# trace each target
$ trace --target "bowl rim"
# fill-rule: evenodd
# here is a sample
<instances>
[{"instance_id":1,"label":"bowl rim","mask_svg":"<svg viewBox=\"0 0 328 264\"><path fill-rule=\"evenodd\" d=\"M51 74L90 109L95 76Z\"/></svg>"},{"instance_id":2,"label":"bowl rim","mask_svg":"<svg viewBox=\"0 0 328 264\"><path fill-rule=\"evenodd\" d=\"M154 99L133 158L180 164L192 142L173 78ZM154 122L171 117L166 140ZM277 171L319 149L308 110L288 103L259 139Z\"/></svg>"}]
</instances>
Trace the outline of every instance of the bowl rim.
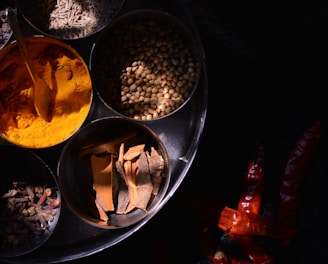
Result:
<instances>
[{"instance_id":1,"label":"bowl rim","mask_svg":"<svg viewBox=\"0 0 328 264\"><path fill-rule=\"evenodd\" d=\"M171 171L168 152L163 142L155 132L147 125L132 119L120 116L107 116L96 119L82 127L73 137L71 137L62 150L60 156L57 166L57 174L62 195L69 209L80 219L91 226L101 229L109 230L120 229L132 226L143 220L149 215L154 213L154 210L158 210L161 202L167 193L171 176ZM76 147L75 145L81 135L85 137L95 135L96 131L96 128L106 123L111 123L114 122L114 125L118 125L123 122L127 125L131 125L136 127L138 131L141 131L151 137L152 141L157 142L157 151L159 148L164 160L164 176L161 185L160 192L158 193L147 207L147 211L136 208L136 210L126 214L118 215L113 213L114 218L111 219L114 224L99 224L97 219L92 219L92 217L88 216L76 207L76 203L71 201L74 200L67 189L66 186L68 180L67 175L65 170L64 172L65 162L68 162L67 156L69 152L69 150ZM116 222L121 220L120 219L127 221L127 225L121 225ZM136 220L130 221L127 218L130 216L135 216Z\"/></svg>"},{"instance_id":2,"label":"bowl rim","mask_svg":"<svg viewBox=\"0 0 328 264\"><path fill-rule=\"evenodd\" d=\"M117 115L131 119L136 120L135 118L125 115L115 108L103 97L101 92L98 87L98 84L94 67L98 63L94 61L97 59L97 48L102 44L99 44L116 25L126 21L131 22L141 17L143 21L147 19L154 19L158 21L163 18L166 18L168 23L174 23L177 27L179 32L183 32L183 38L189 40L192 44L190 46L198 65L196 75L195 83L186 100L174 110L163 116L147 120L148 119L137 120L147 123L165 119L174 115L187 105L191 101L199 86L202 74L202 57L204 56L201 45L193 34L192 30L180 19L176 16L168 11L152 8L138 8L133 10L128 11L112 20L98 35L92 45L88 63L91 75L94 85L94 89L99 99L105 107L113 112Z\"/></svg>"},{"instance_id":3,"label":"bowl rim","mask_svg":"<svg viewBox=\"0 0 328 264\"><path fill-rule=\"evenodd\" d=\"M6 47L12 40L13 36L13 31L11 28L11 32L9 34L7 39L1 39L4 40L2 43L0 41L0 51ZM1 4L0 5L0 11L5 11L5 8L4 10ZM10 26L8 22L9 28Z\"/></svg>"},{"instance_id":4,"label":"bowl rim","mask_svg":"<svg viewBox=\"0 0 328 264\"><path fill-rule=\"evenodd\" d=\"M114 13L110 12L112 14L110 18L109 18L107 22L100 26L95 30L88 34L84 36L78 37L68 38L70 37L63 37L41 29L31 21L23 10L24 10L20 2L22 0L18 0L16 1L17 9L27 23L34 29L41 34L46 36L55 38L64 41L68 41L81 40L86 39L92 37L102 31L111 21L117 17L123 8L125 4L126 0L104 0L107 1L111 1L115 3L117 5Z\"/></svg>"},{"instance_id":5,"label":"bowl rim","mask_svg":"<svg viewBox=\"0 0 328 264\"><path fill-rule=\"evenodd\" d=\"M61 217L62 201L62 197L58 181L56 176L54 172L44 160L37 154L30 149L22 148L18 146L11 144L0 144L0 151L5 151L6 155L13 152L17 155L30 157L31 161L36 163L43 168L43 171L48 173L48 177L46 179L51 186L56 189L56 198L59 199L60 203L56 209L56 214L53 220L49 224L49 228L45 230L41 237L38 236L27 246L20 248L16 251L4 252L0 251L0 257L9 258L22 256L32 252L36 250L45 244L50 238L55 231L58 225L59 221ZM36 181L43 182L44 176L41 180L39 177ZM17 156L12 158L16 160Z\"/></svg>"},{"instance_id":6,"label":"bowl rim","mask_svg":"<svg viewBox=\"0 0 328 264\"><path fill-rule=\"evenodd\" d=\"M85 60L81 54L72 46L62 40L47 36L43 35L39 35L35 34L37 35L32 35L24 37L27 43L30 42L37 42L54 44L62 47L73 53L82 63L85 68L88 72L91 81L91 85L89 102L88 111L80 125L76 127L74 131L70 134L66 136L66 138L53 144L51 144L44 146L37 147L37 146L25 144L21 144L10 138L0 131L0 138L1 138L8 142L16 145L21 147L33 149L44 149L57 146L64 143L82 127L88 118L91 114L93 105L94 95L93 83L92 82L91 73ZM0 60L9 53L12 49L17 47L17 42L14 38L7 46L0 50Z\"/></svg>"}]
</instances>

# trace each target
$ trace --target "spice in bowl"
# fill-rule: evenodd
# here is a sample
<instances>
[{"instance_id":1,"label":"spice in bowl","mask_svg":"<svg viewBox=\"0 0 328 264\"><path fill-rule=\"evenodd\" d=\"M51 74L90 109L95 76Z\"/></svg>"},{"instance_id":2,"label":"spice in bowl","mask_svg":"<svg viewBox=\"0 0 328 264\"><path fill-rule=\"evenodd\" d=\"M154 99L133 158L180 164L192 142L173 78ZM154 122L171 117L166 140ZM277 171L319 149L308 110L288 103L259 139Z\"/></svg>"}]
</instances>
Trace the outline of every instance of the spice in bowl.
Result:
<instances>
[{"instance_id":1,"label":"spice in bowl","mask_svg":"<svg viewBox=\"0 0 328 264\"><path fill-rule=\"evenodd\" d=\"M23 255L35 250L45 243L53 233L60 216L61 202L61 197L57 182L54 174L39 156L28 150L12 145L0 145L0 164L3 172L1 176L0 193L0 257L14 257ZM18 160L21 166L16 166Z\"/></svg>"},{"instance_id":2,"label":"spice in bowl","mask_svg":"<svg viewBox=\"0 0 328 264\"><path fill-rule=\"evenodd\" d=\"M13 33L13 32L8 22L5 9L1 9L1 6L0 9L0 50L8 43Z\"/></svg>"},{"instance_id":3,"label":"spice in bowl","mask_svg":"<svg viewBox=\"0 0 328 264\"><path fill-rule=\"evenodd\" d=\"M37 113L34 106L32 92L33 84L21 54L15 42L12 43L0 52L0 73L1 77L0 84L0 128L1 136L6 140L17 145L29 148L44 148L53 146L63 142L67 139L83 124L90 110L92 99L92 84L88 69L82 58L73 48L58 40L52 38L39 36L26 37L26 43L37 72L47 83L50 89L51 103L50 107L52 118L50 122L47 122L41 117Z\"/></svg>"},{"instance_id":4,"label":"spice in bowl","mask_svg":"<svg viewBox=\"0 0 328 264\"><path fill-rule=\"evenodd\" d=\"M31 25L42 33L46 35L61 39L69 40L78 39L90 36L98 32L102 29L116 16L123 6L125 1L121 0L86 0L82 1L60 0L31 0L27 1L23 0L18 0L18 6L23 16Z\"/></svg>"},{"instance_id":5,"label":"spice in bowl","mask_svg":"<svg viewBox=\"0 0 328 264\"><path fill-rule=\"evenodd\" d=\"M149 120L158 119L170 115L185 104L192 96L200 78L200 49L188 28L174 16L159 10L145 10L141 9L129 12L117 18L98 36L92 50L90 64L91 73L95 82L95 87L100 98L106 106L127 117L139 120Z\"/></svg>"},{"instance_id":6,"label":"spice in bowl","mask_svg":"<svg viewBox=\"0 0 328 264\"><path fill-rule=\"evenodd\" d=\"M138 121L122 117L105 117L94 121L81 128L66 144L61 155L58 166L59 183L63 195L68 206L76 215L89 224L100 228L111 229L126 227L141 221L149 214L155 211L166 193L170 179L168 154L163 144L154 132Z\"/></svg>"}]
</instances>

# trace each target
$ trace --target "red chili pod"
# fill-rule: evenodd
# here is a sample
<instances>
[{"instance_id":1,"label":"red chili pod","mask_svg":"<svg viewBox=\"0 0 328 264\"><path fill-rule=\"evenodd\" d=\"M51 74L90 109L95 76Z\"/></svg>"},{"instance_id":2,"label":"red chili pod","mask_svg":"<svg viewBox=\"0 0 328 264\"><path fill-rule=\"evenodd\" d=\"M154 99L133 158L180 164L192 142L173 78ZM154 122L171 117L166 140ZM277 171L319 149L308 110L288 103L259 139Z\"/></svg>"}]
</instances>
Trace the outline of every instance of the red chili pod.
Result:
<instances>
[{"instance_id":1,"label":"red chili pod","mask_svg":"<svg viewBox=\"0 0 328 264\"><path fill-rule=\"evenodd\" d=\"M261 134L256 143L254 154L249 163L247 173L244 184L243 190L239 200L238 206L238 210L244 212L250 212L254 214L259 214L261 209L263 195L264 185L264 149L263 138Z\"/></svg>"},{"instance_id":2,"label":"red chili pod","mask_svg":"<svg viewBox=\"0 0 328 264\"><path fill-rule=\"evenodd\" d=\"M251 260L253 264L273 264L274 262L273 258L265 252L262 248L255 240L255 239L249 236L244 236L229 234L229 235L239 247L244 254Z\"/></svg>"},{"instance_id":3,"label":"red chili pod","mask_svg":"<svg viewBox=\"0 0 328 264\"><path fill-rule=\"evenodd\" d=\"M260 214L261 210L264 188L264 144L262 135L260 135L256 143L255 150L248 166L247 174L245 178L243 190L238 203L238 211L242 213L247 213L255 216ZM270 255L250 236L235 235L230 231L237 232L231 228L229 233L227 233L234 241L245 255L250 259L252 264L273 264L274 262ZM240 222L241 226L258 227L262 225L253 222L247 222L247 219ZM267 231L262 230L263 232Z\"/></svg>"},{"instance_id":4,"label":"red chili pod","mask_svg":"<svg viewBox=\"0 0 328 264\"><path fill-rule=\"evenodd\" d=\"M225 206L221 213L218 223L218 227L222 230L228 234L252 236L268 237L273 238L289 238L294 237L297 233L297 231L292 229L286 228L282 228L277 221L273 219L263 215L261 215L239 211L226 206Z\"/></svg>"},{"instance_id":5,"label":"red chili pod","mask_svg":"<svg viewBox=\"0 0 328 264\"><path fill-rule=\"evenodd\" d=\"M323 134L323 127L320 122L316 122L309 127L302 135L294 147L291 152L283 174L281 179L281 183L279 191L279 222L281 226L286 228L294 226L294 222L296 218L296 214L298 206L300 186L301 186L301 181L306 169L306 168L310 161L313 154L317 148L319 144Z\"/></svg>"}]
</instances>

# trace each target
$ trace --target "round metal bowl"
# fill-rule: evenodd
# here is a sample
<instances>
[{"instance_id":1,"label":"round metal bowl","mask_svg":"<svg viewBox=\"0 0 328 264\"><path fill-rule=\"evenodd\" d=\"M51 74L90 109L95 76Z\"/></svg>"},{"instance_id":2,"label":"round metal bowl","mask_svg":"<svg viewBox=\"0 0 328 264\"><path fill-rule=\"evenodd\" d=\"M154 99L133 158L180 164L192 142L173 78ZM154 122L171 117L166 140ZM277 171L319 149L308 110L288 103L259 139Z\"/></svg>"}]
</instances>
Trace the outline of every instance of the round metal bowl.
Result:
<instances>
[{"instance_id":1,"label":"round metal bowl","mask_svg":"<svg viewBox=\"0 0 328 264\"><path fill-rule=\"evenodd\" d=\"M61 196L55 175L40 157L35 154L31 151L11 145L0 145L0 163L2 171L0 187L0 208L0 257L7 258L20 256L32 252L44 244L54 232L56 226L60 216L61 208ZM47 198L42 202L42 194L47 189L52 191L47 194Z\"/></svg>"},{"instance_id":2,"label":"round metal bowl","mask_svg":"<svg viewBox=\"0 0 328 264\"><path fill-rule=\"evenodd\" d=\"M34 28L44 35L53 37L64 40L71 40L89 37L97 33L110 23L111 20L119 13L125 2L124 0L104 0L68 1L44 0L31 0L27 1L23 0L18 0L17 3L18 9L27 22Z\"/></svg>"},{"instance_id":3,"label":"round metal bowl","mask_svg":"<svg viewBox=\"0 0 328 264\"><path fill-rule=\"evenodd\" d=\"M6 1L1 1L0 6L0 50L6 46L10 41L13 34L13 32L7 20L6 12L5 8L7 7L6 5Z\"/></svg>"},{"instance_id":4,"label":"round metal bowl","mask_svg":"<svg viewBox=\"0 0 328 264\"><path fill-rule=\"evenodd\" d=\"M89 66L96 90L104 105L118 114L130 118L146 121L167 117L181 109L190 100L199 83L201 67L201 49L188 28L177 18L169 13L153 9L139 9L123 14L114 20L98 35L92 48Z\"/></svg>"},{"instance_id":5,"label":"round metal bowl","mask_svg":"<svg viewBox=\"0 0 328 264\"><path fill-rule=\"evenodd\" d=\"M91 108L92 100L92 83L88 68L83 59L75 49L61 41L53 38L41 36L31 36L26 38L26 43L37 71L50 87L50 92L52 100L51 106L52 118L50 122L44 121L36 112L33 103L33 97L32 90L33 84L22 56L17 46L15 41L10 44L0 51L0 73L1 77L0 86L0 136L6 140L19 146L36 149L51 147L61 143L66 140L80 128L87 117Z\"/></svg>"},{"instance_id":6,"label":"round metal bowl","mask_svg":"<svg viewBox=\"0 0 328 264\"><path fill-rule=\"evenodd\" d=\"M69 208L81 219L92 226L105 229L114 229L126 227L135 224L156 211L168 188L170 178L169 161L165 146L154 132L145 125L137 121L122 117L104 117L96 120L84 126L67 142L60 156L57 173L62 194ZM132 150L135 155L131 156L126 154Z\"/></svg>"}]
</instances>

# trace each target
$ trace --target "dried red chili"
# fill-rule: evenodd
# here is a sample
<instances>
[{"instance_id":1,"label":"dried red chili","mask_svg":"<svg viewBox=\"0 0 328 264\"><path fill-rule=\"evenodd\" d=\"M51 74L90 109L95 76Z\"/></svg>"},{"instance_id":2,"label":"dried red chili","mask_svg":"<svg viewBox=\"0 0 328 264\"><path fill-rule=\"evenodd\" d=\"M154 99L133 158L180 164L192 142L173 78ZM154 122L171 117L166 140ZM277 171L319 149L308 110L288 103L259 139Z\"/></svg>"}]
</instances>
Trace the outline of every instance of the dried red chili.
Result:
<instances>
[{"instance_id":1,"label":"dried red chili","mask_svg":"<svg viewBox=\"0 0 328 264\"><path fill-rule=\"evenodd\" d=\"M292 237L296 235L296 230L290 229L286 229L282 228L276 220L263 215L256 214L239 211L226 206L221 213L218 223L218 227L225 232L229 234L233 234L240 235L269 237L274 238L288 238Z\"/></svg>"},{"instance_id":2,"label":"dried red chili","mask_svg":"<svg viewBox=\"0 0 328 264\"><path fill-rule=\"evenodd\" d=\"M238 203L238 211L242 213L252 214L256 215L260 214L262 203L264 188L264 144L262 135L260 135L256 143L255 150L252 158L249 163L247 173L245 178L244 187ZM272 258L251 236L235 235L230 232L228 234L238 246L245 255L255 264L272 264L275 262Z\"/></svg>"},{"instance_id":3,"label":"dried red chili","mask_svg":"<svg viewBox=\"0 0 328 264\"><path fill-rule=\"evenodd\" d=\"M306 167L310 161L311 157L318 146L321 138L323 134L323 127L320 122L316 122L309 127L302 135L292 150L287 163L283 174L281 179L281 183L279 195L280 199L279 208L279 222L280 226L287 227L292 227L294 224L298 206L299 194L301 183L302 178L305 172Z\"/></svg>"},{"instance_id":4,"label":"dried red chili","mask_svg":"<svg viewBox=\"0 0 328 264\"><path fill-rule=\"evenodd\" d=\"M281 179L281 187L279 191L280 203L279 220L260 214L262 203L262 199L264 188L264 148L262 139L260 137L256 146L254 155L250 161L241 196L239 201L237 210L221 204L210 199L206 199L202 196L197 198L192 204L192 210L199 213L204 222L212 226L213 220L217 219L217 227L231 238L248 259L242 259L222 250L219 245L216 246L217 241L212 237L213 233L208 228L200 236L201 242L204 246L203 251L212 263L225 263L233 264L237 263L268 264L274 263L274 259L261 248L254 237L263 237L275 239L280 239L284 242L297 235L297 231L294 227L293 222L295 220L302 177L311 158L318 146L323 133L323 128L321 123L313 123L302 135L292 150ZM210 208L214 208L214 210L201 210L204 204L208 204Z\"/></svg>"},{"instance_id":5,"label":"dried red chili","mask_svg":"<svg viewBox=\"0 0 328 264\"><path fill-rule=\"evenodd\" d=\"M256 214L260 213L262 201L264 185L264 150L263 139L261 135L256 143L255 151L252 158L249 163L246 177L243 190L239 200L238 209L240 211L246 212L250 212Z\"/></svg>"},{"instance_id":6,"label":"dried red chili","mask_svg":"<svg viewBox=\"0 0 328 264\"><path fill-rule=\"evenodd\" d=\"M264 250L255 240L253 237L249 236L245 236L229 234L229 235L237 244L243 253L251 260L253 264L273 264L274 262L273 258L268 254Z\"/></svg>"}]
</instances>

